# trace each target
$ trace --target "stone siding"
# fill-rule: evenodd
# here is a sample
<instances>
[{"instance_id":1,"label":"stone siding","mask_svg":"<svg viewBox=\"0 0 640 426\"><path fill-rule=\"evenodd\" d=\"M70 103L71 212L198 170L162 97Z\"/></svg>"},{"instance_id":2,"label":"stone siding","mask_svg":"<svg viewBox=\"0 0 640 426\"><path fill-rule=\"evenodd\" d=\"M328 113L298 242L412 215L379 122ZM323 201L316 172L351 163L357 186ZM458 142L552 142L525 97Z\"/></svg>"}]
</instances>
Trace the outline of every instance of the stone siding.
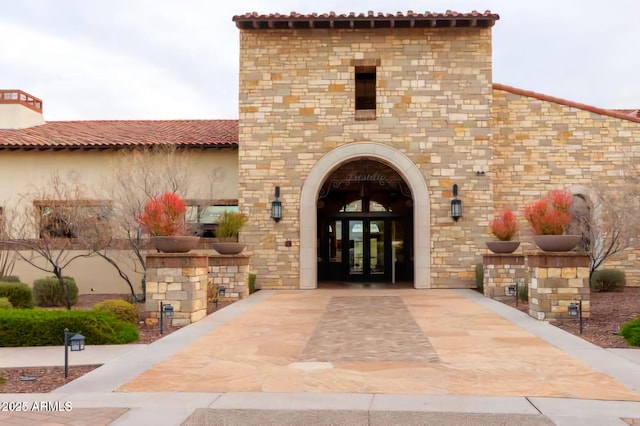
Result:
<instances>
[{"instance_id":1,"label":"stone siding","mask_svg":"<svg viewBox=\"0 0 640 426\"><path fill-rule=\"evenodd\" d=\"M207 302L207 280L208 272L207 255L186 253L182 254L168 254L158 253L147 255L146 261L147 267L146 296L145 308L147 312L152 312L157 319L160 314L160 302L171 305L175 311L170 323L175 326L183 326L198 321L206 316Z\"/></svg>"},{"instance_id":2,"label":"stone siding","mask_svg":"<svg viewBox=\"0 0 640 426\"><path fill-rule=\"evenodd\" d=\"M490 168L495 211L508 206L521 213L524 205L542 196L551 189L568 188L575 194L581 194L587 197L593 191L623 191L628 184L624 178L625 170L629 171L640 159L640 123L605 115L546 99L514 93L504 90L493 90L493 135L494 153ZM640 269L637 262L638 250L628 250L605 265L623 269L627 275L629 285L640 286ZM535 249L527 233L527 227L520 213L521 223L520 238L526 251Z\"/></svg>"},{"instance_id":3,"label":"stone siding","mask_svg":"<svg viewBox=\"0 0 640 426\"><path fill-rule=\"evenodd\" d=\"M529 315L540 320L554 321L561 319L571 319L568 312L569 304L581 302L583 318L588 318L590 314L589 261L589 257L585 255L566 253L541 253L527 256L527 263L530 273L529 296Z\"/></svg>"},{"instance_id":4,"label":"stone siding","mask_svg":"<svg viewBox=\"0 0 640 426\"><path fill-rule=\"evenodd\" d=\"M484 278L483 291L484 295L493 298L497 298L509 295L508 291L509 285L516 285L516 289L524 288L527 285L529 272L525 263L525 259L524 255L504 254L483 255L483 270Z\"/></svg>"},{"instance_id":5,"label":"stone siding","mask_svg":"<svg viewBox=\"0 0 640 426\"><path fill-rule=\"evenodd\" d=\"M405 154L418 166L428 185L432 227L431 287L467 286L473 283L473 267L478 258L477 248L488 223L487 215L492 204L489 178L475 175L475 170L488 168L491 156L491 29L437 29L319 30L241 30L240 67L239 204L251 220L240 236L253 252L252 268L259 276L262 288L300 288L300 199L302 185L314 164L333 149L348 144L372 142L388 145ZM377 69L377 107L375 120L363 121L356 120L354 64L372 60L380 64ZM453 183L459 183L465 218L454 224L448 215ZM268 216L275 185L280 187L284 211L282 220L276 224Z\"/></svg>"},{"instance_id":6,"label":"stone siding","mask_svg":"<svg viewBox=\"0 0 640 426\"><path fill-rule=\"evenodd\" d=\"M208 260L208 272L209 276L210 290L218 291L221 287L225 287L224 295L219 295L217 300L227 302L232 301L236 301L249 295L248 279L249 275L249 263L250 257L246 255L221 255L219 256L211 256Z\"/></svg>"}]
</instances>

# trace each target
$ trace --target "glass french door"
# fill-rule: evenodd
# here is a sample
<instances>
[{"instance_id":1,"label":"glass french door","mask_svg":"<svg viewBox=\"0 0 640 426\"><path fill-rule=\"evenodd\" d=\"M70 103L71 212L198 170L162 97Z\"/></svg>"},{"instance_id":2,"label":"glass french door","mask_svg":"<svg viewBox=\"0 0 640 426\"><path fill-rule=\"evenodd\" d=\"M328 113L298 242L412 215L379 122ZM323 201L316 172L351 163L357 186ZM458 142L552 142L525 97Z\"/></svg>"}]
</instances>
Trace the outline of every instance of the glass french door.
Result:
<instances>
[{"instance_id":1,"label":"glass french door","mask_svg":"<svg viewBox=\"0 0 640 426\"><path fill-rule=\"evenodd\" d=\"M385 238L385 220L365 219L346 219L343 227L344 231L347 235L348 253L348 274L350 279L375 280L382 280L388 275L387 260L387 248L388 244Z\"/></svg>"}]
</instances>

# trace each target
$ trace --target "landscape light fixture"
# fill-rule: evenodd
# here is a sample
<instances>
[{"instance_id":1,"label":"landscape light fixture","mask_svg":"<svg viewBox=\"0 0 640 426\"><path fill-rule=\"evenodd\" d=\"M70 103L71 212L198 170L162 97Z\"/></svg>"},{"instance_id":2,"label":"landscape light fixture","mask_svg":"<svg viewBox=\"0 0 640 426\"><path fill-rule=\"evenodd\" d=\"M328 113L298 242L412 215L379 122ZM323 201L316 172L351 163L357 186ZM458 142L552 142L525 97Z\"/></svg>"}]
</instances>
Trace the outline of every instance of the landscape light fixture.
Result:
<instances>
[{"instance_id":1,"label":"landscape light fixture","mask_svg":"<svg viewBox=\"0 0 640 426\"><path fill-rule=\"evenodd\" d=\"M69 347L73 351L81 351L85 349L85 337L78 333L74 333L70 332L66 327L64 330L64 348L65 352L64 365L64 377L67 378L68 376L68 355Z\"/></svg>"},{"instance_id":2,"label":"landscape light fixture","mask_svg":"<svg viewBox=\"0 0 640 426\"><path fill-rule=\"evenodd\" d=\"M160 313L159 317L160 327L160 333L163 334L164 332L164 323L163 319L166 318L171 319L174 315L174 308L169 304L164 304L161 300L160 302Z\"/></svg>"},{"instance_id":3,"label":"landscape light fixture","mask_svg":"<svg viewBox=\"0 0 640 426\"><path fill-rule=\"evenodd\" d=\"M283 211L282 203L279 198L280 196L280 187L276 185L275 190L275 199L271 203L271 217L277 224L282 218L282 209Z\"/></svg>"},{"instance_id":4,"label":"landscape light fixture","mask_svg":"<svg viewBox=\"0 0 640 426\"><path fill-rule=\"evenodd\" d=\"M573 317L578 316L579 318L579 331L581 335L583 332L583 323L582 304L582 300L580 300L576 303L577 302L571 302L568 307L568 312L569 316Z\"/></svg>"},{"instance_id":5,"label":"landscape light fixture","mask_svg":"<svg viewBox=\"0 0 640 426\"><path fill-rule=\"evenodd\" d=\"M456 197L458 197L458 190L459 188L457 184L454 184L452 189L454 198L451 201L451 216L453 220L457 222L462 216L462 201Z\"/></svg>"}]
</instances>

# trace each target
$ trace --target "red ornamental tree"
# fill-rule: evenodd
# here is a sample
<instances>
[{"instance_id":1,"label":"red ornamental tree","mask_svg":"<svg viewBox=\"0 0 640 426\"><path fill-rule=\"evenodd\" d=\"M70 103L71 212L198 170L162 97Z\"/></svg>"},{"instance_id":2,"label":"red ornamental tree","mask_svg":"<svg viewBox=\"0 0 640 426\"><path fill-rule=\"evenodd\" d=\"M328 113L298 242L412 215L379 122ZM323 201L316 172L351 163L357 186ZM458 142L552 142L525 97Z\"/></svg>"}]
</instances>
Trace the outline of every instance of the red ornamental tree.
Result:
<instances>
[{"instance_id":1,"label":"red ornamental tree","mask_svg":"<svg viewBox=\"0 0 640 426\"><path fill-rule=\"evenodd\" d=\"M511 241L517 232L517 221L515 216L513 212L509 209L505 209L497 216L490 222L490 230L493 235L501 241Z\"/></svg>"},{"instance_id":2,"label":"red ornamental tree","mask_svg":"<svg viewBox=\"0 0 640 426\"><path fill-rule=\"evenodd\" d=\"M571 223L572 216L569 210L573 202L573 196L568 190L552 190L542 199L532 202L524 207L524 215L535 234L540 235L562 235Z\"/></svg>"},{"instance_id":3,"label":"red ornamental tree","mask_svg":"<svg viewBox=\"0 0 640 426\"><path fill-rule=\"evenodd\" d=\"M173 236L183 234L185 229L184 218L186 211L186 204L178 194L168 192L160 195L147 201L143 211L136 219L145 229L151 236Z\"/></svg>"}]
</instances>

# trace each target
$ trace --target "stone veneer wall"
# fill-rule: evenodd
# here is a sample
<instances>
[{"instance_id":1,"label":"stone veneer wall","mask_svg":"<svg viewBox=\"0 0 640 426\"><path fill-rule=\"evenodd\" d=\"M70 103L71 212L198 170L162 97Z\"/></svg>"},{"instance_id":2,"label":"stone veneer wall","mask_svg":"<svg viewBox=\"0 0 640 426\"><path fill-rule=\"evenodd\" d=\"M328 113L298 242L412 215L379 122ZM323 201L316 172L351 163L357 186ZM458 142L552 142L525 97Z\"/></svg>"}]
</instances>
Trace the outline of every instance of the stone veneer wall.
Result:
<instances>
[{"instance_id":1,"label":"stone veneer wall","mask_svg":"<svg viewBox=\"0 0 640 426\"><path fill-rule=\"evenodd\" d=\"M529 295L529 313L532 317L542 320L552 321L560 319L571 319L567 312L570 303L582 300L582 316L587 319L590 314L589 259L587 255L571 253L540 253L528 255L526 261L530 272Z\"/></svg>"},{"instance_id":2,"label":"stone veneer wall","mask_svg":"<svg viewBox=\"0 0 640 426\"><path fill-rule=\"evenodd\" d=\"M219 296L219 301L235 301L243 298L249 295L248 279L249 273L249 264L250 256L246 255L222 255L218 256L211 256L208 260L208 266L209 282L212 287L210 290L216 291L221 287L225 287L225 292L224 296Z\"/></svg>"},{"instance_id":3,"label":"stone veneer wall","mask_svg":"<svg viewBox=\"0 0 640 426\"><path fill-rule=\"evenodd\" d=\"M628 183L623 178L626 169L640 160L640 123L601 114L532 96L496 89L493 93L493 117L491 125L494 133L494 155L489 169L491 177L495 211L508 207L521 212L524 205L540 197L551 189L568 188L575 194L589 195L590 191L605 187L607 191L622 190ZM605 266L622 268L627 275L629 285L640 285L640 273L637 250L629 250ZM525 253L534 247L523 231L521 237ZM526 225L523 220L521 229L526 230Z\"/></svg>"},{"instance_id":4,"label":"stone veneer wall","mask_svg":"<svg viewBox=\"0 0 640 426\"><path fill-rule=\"evenodd\" d=\"M171 304L174 310L174 315L170 323L175 326L182 326L198 321L206 316L207 302L208 258L207 254L194 254L190 253L176 254L155 253L147 255L146 261L147 269L145 310L153 313L158 319L160 312L160 302Z\"/></svg>"},{"instance_id":5,"label":"stone veneer wall","mask_svg":"<svg viewBox=\"0 0 640 426\"><path fill-rule=\"evenodd\" d=\"M521 288L527 284L529 271L525 263L525 256L516 254L491 254L483 256L483 270L484 280L483 289L484 295L492 298L505 296L508 295L508 285L517 284L517 288Z\"/></svg>"},{"instance_id":6,"label":"stone veneer wall","mask_svg":"<svg viewBox=\"0 0 640 426\"><path fill-rule=\"evenodd\" d=\"M489 177L476 175L475 170L486 170L492 156L491 127L491 29L411 29L317 30L242 30L240 47L239 202L241 210L251 218L240 236L253 252L251 266L260 278L261 288L299 288L300 284L300 208L301 187L314 164L328 152L343 145L367 142L384 144L405 154L417 165L428 185L432 228L431 287L453 287L473 284L474 269L493 204ZM354 63L377 62L377 119L369 121L355 120L354 90ZM448 215L453 183L459 183L465 217L455 224ZM284 211L282 220L276 224L270 218L269 208L275 186L280 186Z\"/></svg>"}]
</instances>

